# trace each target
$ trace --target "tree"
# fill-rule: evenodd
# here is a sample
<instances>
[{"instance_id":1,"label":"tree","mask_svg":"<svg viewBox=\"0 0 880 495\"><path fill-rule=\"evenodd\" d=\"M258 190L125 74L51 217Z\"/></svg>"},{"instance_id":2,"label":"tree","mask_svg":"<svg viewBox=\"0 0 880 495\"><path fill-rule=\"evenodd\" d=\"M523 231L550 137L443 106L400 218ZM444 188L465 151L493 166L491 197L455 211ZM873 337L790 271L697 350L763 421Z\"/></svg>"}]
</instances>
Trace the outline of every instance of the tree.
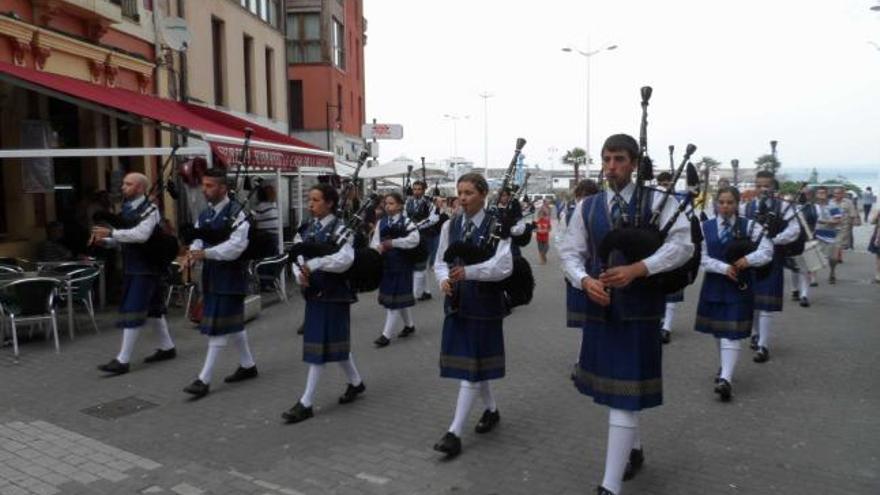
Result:
<instances>
[{"instance_id":1,"label":"tree","mask_svg":"<svg viewBox=\"0 0 880 495\"><path fill-rule=\"evenodd\" d=\"M808 179L808 183L813 184L818 183L819 179L819 175L817 170L814 166Z\"/></svg>"},{"instance_id":2,"label":"tree","mask_svg":"<svg viewBox=\"0 0 880 495\"><path fill-rule=\"evenodd\" d=\"M707 167L711 170L715 170L721 163L713 158L709 156L703 156L699 161L694 164L699 168Z\"/></svg>"},{"instance_id":3,"label":"tree","mask_svg":"<svg viewBox=\"0 0 880 495\"><path fill-rule=\"evenodd\" d=\"M757 170L764 170L769 171L775 174L781 166L781 162L772 154L764 154L757 158L755 162Z\"/></svg>"},{"instance_id":4,"label":"tree","mask_svg":"<svg viewBox=\"0 0 880 495\"><path fill-rule=\"evenodd\" d=\"M575 178L575 185L579 180L579 168L581 164L586 162L586 150L576 147L566 152L562 159L562 163L565 164L574 166Z\"/></svg>"}]
</instances>

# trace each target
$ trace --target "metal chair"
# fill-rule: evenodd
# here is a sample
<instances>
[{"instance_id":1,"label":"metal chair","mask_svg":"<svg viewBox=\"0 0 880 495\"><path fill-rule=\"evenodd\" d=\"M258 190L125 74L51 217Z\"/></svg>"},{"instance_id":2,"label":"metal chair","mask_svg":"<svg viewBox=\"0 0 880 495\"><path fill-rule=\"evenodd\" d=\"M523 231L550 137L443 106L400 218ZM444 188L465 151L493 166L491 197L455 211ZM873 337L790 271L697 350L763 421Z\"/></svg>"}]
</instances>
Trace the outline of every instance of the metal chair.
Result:
<instances>
[{"instance_id":1,"label":"metal chair","mask_svg":"<svg viewBox=\"0 0 880 495\"><path fill-rule=\"evenodd\" d=\"M52 264L41 266L37 272L42 273L69 274L82 269L97 268L101 269L96 263L79 261L73 261L56 264Z\"/></svg>"},{"instance_id":2,"label":"metal chair","mask_svg":"<svg viewBox=\"0 0 880 495\"><path fill-rule=\"evenodd\" d=\"M18 265L11 265L3 263L0 263L0 273L10 273L14 274L19 273L23 273L24 270Z\"/></svg>"},{"instance_id":3,"label":"metal chair","mask_svg":"<svg viewBox=\"0 0 880 495\"><path fill-rule=\"evenodd\" d=\"M10 282L0 292L0 299L2 303L0 310L3 318L9 322L12 334L14 354L17 359L19 355L17 325L24 323L42 323L50 320L53 334L56 353L60 353L60 348L55 307L55 298L61 283L56 279L45 277L32 277Z\"/></svg>"},{"instance_id":4,"label":"metal chair","mask_svg":"<svg viewBox=\"0 0 880 495\"><path fill-rule=\"evenodd\" d=\"M168 284L168 291L165 303L166 307L168 307L172 298L174 291L177 290L187 295L185 310L185 315L189 314L194 292L196 288L196 284L192 281L188 282L184 281L183 274L181 270L181 265L177 262L172 262L169 267Z\"/></svg>"},{"instance_id":5,"label":"metal chair","mask_svg":"<svg viewBox=\"0 0 880 495\"><path fill-rule=\"evenodd\" d=\"M93 292L95 283L101 273L100 267L92 265L69 272L67 274L69 278L66 282L70 287L70 292L74 303L79 302L86 308L96 333L100 333L96 323L93 299ZM61 292L59 296L60 301L66 300L67 292ZM71 340L74 338L74 329L70 327L69 331Z\"/></svg>"},{"instance_id":6,"label":"metal chair","mask_svg":"<svg viewBox=\"0 0 880 495\"><path fill-rule=\"evenodd\" d=\"M282 280L282 274L289 256L286 253L262 259L253 264L251 271L252 276L259 279L260 284L271 283L273 289L278 296L283 301L287 301L286 287Z\"/></svg>"}]
</instances>

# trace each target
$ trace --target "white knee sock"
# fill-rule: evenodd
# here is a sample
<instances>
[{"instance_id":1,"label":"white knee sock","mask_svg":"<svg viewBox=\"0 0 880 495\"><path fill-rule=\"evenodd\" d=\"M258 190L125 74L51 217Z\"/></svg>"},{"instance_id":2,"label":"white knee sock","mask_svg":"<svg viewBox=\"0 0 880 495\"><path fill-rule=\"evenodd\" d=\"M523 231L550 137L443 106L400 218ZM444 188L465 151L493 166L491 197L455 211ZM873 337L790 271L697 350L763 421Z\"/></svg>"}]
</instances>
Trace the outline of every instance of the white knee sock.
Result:
<instances>
[{"instance_id":1,"label":"white knee sock","mask_svg":"<svg viewBox=\"0 0 880 495\"><path fill-rule=\"evenodd\" d=\"M308 374L306 387L300 401L305 407L311 407L313 403L313 400L320 377L324 367L323 365L314 364L310 364Z\"/></svg>"},{"instance_id":2,"label":"white knee sock","mask_svg":"<svg viewBox=\"0 0 880 495\"><path fill-rule=\"evenodd\" d=\"M449 431L460 437L470 410L479 390L479 385L475 382L461 381L454 418L452 423L449 428Z\"/></svg>"},{"instance_id":3,"label":"white knee sock","mask_svg":"<svg viewBox=\"0 0 880 495\"><path fill-rule=\"evenodd\" d=\"M399 316L399 310L391 309L386 309L386 320L384 328L382 333L385 337L390 339L392 337L395 327L399 324L397 323Z\"/></svg>"},{"instance_id":4,"label":"white knee sock","mask_svg":"<svg viewBox=\"0 0 880 495\"><path fill-rule=\"evenodd\" d=\"M617 409L611 409L609 415L608 445L607 446L605 471L602 486L616 494L620 494L624 471L638 434L638 416L633 412Z\"/></svg>"},{"instance_id":5,"label":"white knee sock","mask_svg":"<svg viewBox=\"0 0 880 495\"><path fill-rule=\"evenodd\" d=\"M496 402L490 385L491 381L486 380L485 381L479 382L480 392L485 408L492 412L496 411L497 407Z\"/></svg>"},{"instance_id":6,"label":"white knee sock","mask_svg":"<svg viewBox=\"0 0 880 495\"><path fill-rule=\"evenodd\" d=\"M667 302L665 306L665 314L662 325L662 329L668 331L672 331L672 326L674 319L675 311L677 303Z\"/></svg>"},{"instance_id":7,"label":"white knee sock","mask_svg":"<svg viewBox=\"0 0 880 495\"><path fill-rule=\"evenodd\" d=\"M148 318L148 321L151 321L156 333L158 340L158 348L162 350L169 350L175 347L171 338L167 322L165 316L162 316L158 318Z\"/></svg>"},{"instance_id":8,"label":"white knee sock","mask_svg":"<svg viewBox=\"0 0 880 495\"><path fill-rule=\"evenodd\" d=\"M198 378L206 384L210 383L214 365L217 358L227 344L228 340L226 335L221 336L214 336L209 338L208 348L204 364Z\"/></svg>"},{"instance_id":9,"label":"white knee sock","mask_svg":"<svg viewBox=\"0 0 880 495\"><path fill-rule=\"evenodd\" d=\"M120 363L125 364L129 363L136 342L140 331L141 326L136 328L124 328L123 333L123 339L120 351L116 358Z\"/></svg>"},{"instance_id":10,"label":"white knee sock","mask_svg":"<svg viewBox=\"0 0 880 495\"><path fill-rule=\"evenodd\" d=\"M760 317L761 311L756 309L753 313L753 320L752 335L760 337Z\"/></svg>"},{"instance_id":11,"label":"white knee sock","mask_svg":"<svg viewBox=\"0 0 880 495\"><path fill-rule=\"evenodd\" d=\"M239 358L240 366L244 368L250 368L256 365L249 347L246 330L244 330L231 335L230 336L239 352Z\"/></svg>"},{"instance_id":12,"label":"white knee sock","mask_svg":"<svg viewBox=\"0 0 880 495\"><path fill-rule=\"evenodd\" d=\"M353 355L349 352L349 358L345 361L340 361L339 363L346 375L348 379L348 383L354 386L358 386L362 383L362 379L356 367L354 362Z\"/></svg>"},{"instance_id":13,"label":"white knee sock","mask_svg":"<svg viewBox=\"0 0 880 495\"><path fill-rule=\"evenodd\" d=\"M769 347L769 342L771 327L771 323L772 313L770 312L761 310L759 313L758 323L760 332L758 345L762 347Z\"/></svg>"},{"instance_id":14,"label":"white knee sock","mask_svg":"<svg viewBox=\"0 0 880 495\"><path fill-rule=\"evenodd\" d=\"M411 311L411 308L402 308L400 311L400 316L401 314L405 326L410 327L414 326L414 322Z\"/></svg>"},{"instance_id":15,"label":"white knee sock","mask_svg":"<svg viewBox=\"0 0 880 495\"><path fill-rule=\"evenodd\" d=\"M425 275L426 271L413 271L413 285L414 295L416 298L420 297L425 290L426 284L426 277Z\"/></svg>"},{"instance_id":16,"label":"white knee sock","mask_svg":"<svg viewBox=\"0 0 880 495\"><path fill-rule=\"evenodd\" d=\"M721 372L720 377L732 383L732 379L739 355L741 347L741 344L739 340L734 340L723 338L719 339L720 349Z\"/></svg>"},{"instance_id":17,"label":"white knee sock","mask_svg":"<svg viewBox=\"0 0 880 495\"><path fill-rule=\"evenodd\" d=\"M791 283L791 287L793 291L795 290L799 290L799 272L793 271L791 271L790 275Z\"/></svg>"},{"instance_id":18,"label":"white knee sock","mask_svg":"<svg viewBox=\"0 0 880 495\"><path fill-rule=\"evenodd\" d=\"M802 271L798 273L799 287L799 296L802 298L809 298L809 273Z\"/></svg>"}]
</instances>

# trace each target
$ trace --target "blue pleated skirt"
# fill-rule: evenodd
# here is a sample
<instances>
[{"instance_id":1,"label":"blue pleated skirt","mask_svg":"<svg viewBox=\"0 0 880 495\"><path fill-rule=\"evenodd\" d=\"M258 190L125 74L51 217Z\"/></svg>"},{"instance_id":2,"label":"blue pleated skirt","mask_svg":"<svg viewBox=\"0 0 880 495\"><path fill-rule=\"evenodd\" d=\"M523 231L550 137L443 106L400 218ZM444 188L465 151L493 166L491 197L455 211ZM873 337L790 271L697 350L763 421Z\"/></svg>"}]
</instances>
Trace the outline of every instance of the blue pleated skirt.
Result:
<instances>
[{"instance_id":1,"label":"blue pleated skirt","mask_svg":"<svg viewBox=\"0 0 880 495\"><path fill-rule=\"evenodd\" d=\"M321 364L348 360L350 352L350 304L318 301L311 300L306 303L305 313L303 347L303 361L313 364Z\"/></svg>"},{"instance_id":2,"label":"blue pleated skirt","mask_svg":"<svg viewBox=\"0 0 880 495\"><path fill-rule=\"evenodd\" d=\"M772 312L778 312L783 310L784 276L784 258L774 255L770 272L765 278L754 281L755 305L754 309Z\"/></svg>"},{"instance_id":3,"label":"blue pleated skirt","mask_svg":"<svg viewBox=\"0 0 880 495\"><path fill-rule=\"evenodd\" d=\"M231 295L207 293L204 296L204 310L202 319L199 326L201 333L210 336L220 336L239 332L244 330L244 295Z\"/></svg>"},{"instance_id":4,"label":"blue pleated skirt","mask_svg":"<svg viewBox=\"0 0 880 495\"><path fill-rule=\"evenodd\" d=\"M165 313L164 296L160 277L156 275L126 275L123 280L122 301L119 310L119 317L115 324L119 328L135 328L143 326L148 317L160 317Z\"/></svg>"},{"instance_id":5,"label":"blue pleated skirt","mask_svg":"<svg viewBox=\"0 0 880 495\"><path fill-rule=\"evenodd\" d=\"M457 313L450 313L445 316L442 333L440 364L440 376L474 382L502 378L505 374L505 355L502 319L476 319L459 317Z\"/></svg>"},{"instance_id":6,"label":"blue pleated skirt","mask_svg":"<svg viewBox=\"0 0 880 495\"><path fill-rule=\"evenodd\" d=\"M754 304L750 302L717 302L707 301L701 298L698 305L695 326L695 331L710 334L717 338L724 338L734 340L744 339L751 335L754 310Z\"/></svg>"},{"instance_id":7,"label":"blue pleated skirt","mask_svg":"<svg viewBox=\"0 0 880 495\"><path fill-rule=\"evenodd\" d=\"M578 289L573 286L566 280L565 282L566 292L567 327L581 329L584 325L586 321L586 302L587 294L582 290Z\"/></svg>"},{"instance_id":8,"label":"blue pleated skirt","mask_svg":"<svg viewBox=\"0 0 880 495\"><path fill-rule=\"evenodd\" d=\"M413 272L412 268L407 269L384 270L379 289L378 302L387 309L398 309L415 306L415 298L413 292Z\"/></svg>"}]
</instances>

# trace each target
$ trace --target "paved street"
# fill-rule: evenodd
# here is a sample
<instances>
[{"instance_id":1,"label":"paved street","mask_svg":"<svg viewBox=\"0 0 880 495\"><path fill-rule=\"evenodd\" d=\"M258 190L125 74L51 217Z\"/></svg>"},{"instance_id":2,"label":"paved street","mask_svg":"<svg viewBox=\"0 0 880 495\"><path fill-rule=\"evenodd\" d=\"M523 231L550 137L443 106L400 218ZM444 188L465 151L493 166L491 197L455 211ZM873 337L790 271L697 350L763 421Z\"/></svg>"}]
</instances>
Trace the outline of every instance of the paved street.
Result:
<instances>
[{"instance_id":1,"label":"paved street","mask_svg":"<svg viewBox=\"0 0 880 495\"><path fill-rule=\"evenodd\" d=\"M180 318L181 309L173 308L171 322L180 357L173 361L147 366L138 362L153 349L152 334L142 333L131 374L104 379L94 366L115 356L120 339L104 315L101 335L94 335L84 320L73 343L64 338L60 356L41 340L23 345L20 362L13 363L11 348L0 348L0 494L326 494L591 494L602 477L608 412L577 392L567 377L579 345L579 332L563 328L564 292L556 257L547 266L534 266L539 286L535 301L505 321L508 377L494 383L502 419L499 429L483 437L472 432L482 408L474 406L461 457L446 463L431 448L452 420L458 382L439 378L437 365L442 311L439 298L415 307L417 334L380 350L372 348L385 316L371 293L353 308L353 352L368 389L362 399L342 407L335 400L344 388L344 375L336 365L328 365L317 393L315 418L298 425L283 425L279 414L298 400L305 382L306 367L301 360L301 340L294 332L304 313L300 297L268 307L248 328L261 377L232 387L221 380L238 365L232 346L220 359L209 396L193 403L180 390L199 373L207 340ZM823 276L808 310L786 301L786 311L773 322L776 331L768 364L753 364L750 352L743 353L737 370L732 404L720 404L711 388L717 364L715 341L692 330L698 286L690 287L677 317L672 343L664 349L665 405L642 414L646 468L624 487L627 494L880 494L880 395L877 381L880 358L880 286L870 284L874 259L867 254L848 252L835 286L828 286Z\"/></svg>"}]
</instances>

